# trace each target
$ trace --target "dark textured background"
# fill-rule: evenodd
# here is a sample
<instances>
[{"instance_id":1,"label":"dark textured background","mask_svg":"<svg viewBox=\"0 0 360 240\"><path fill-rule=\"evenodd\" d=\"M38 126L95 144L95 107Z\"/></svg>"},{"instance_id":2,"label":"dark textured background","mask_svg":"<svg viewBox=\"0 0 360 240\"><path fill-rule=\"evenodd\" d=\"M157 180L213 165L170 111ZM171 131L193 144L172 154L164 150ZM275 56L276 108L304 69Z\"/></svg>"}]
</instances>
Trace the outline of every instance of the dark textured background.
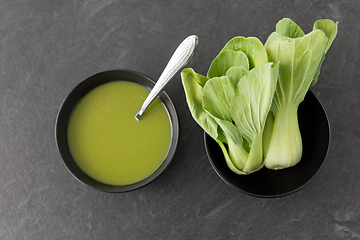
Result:
<instances>
[{"instance_id":1,"label":"dark textured background","mask_svg":"<svg viewBox=\"0 0 360 240\"><path fill-rule=\"evenodd\" d=\"M1 0L0 8L0 239L105 239L342 239L360 239L360 161L359 92L360 0L327 1L313 0L279 1L240 1L163 1L157 0L149 1L93 0L87 1ZM207 158L203 143L203 131L192 119L187 107L179 74L165 89L178 111L181 131L177 153L172 163L160 177L146 187L125 194L111 194L96 191L80 183L67 171L57 151L54 136L54 128L57 111L68 92L86 77L104 70L121 68L135 70L157 79L178 44L189 34L199 35L200 42L197 52L188 65L204 75L210 63L225 43L234 36L257 36L263 43L282 17L290 17L308 33L317 19L328 18L339 22L338 36L327 54L318 83L313 89L321 100L327 112L331 126L331 145L325 163L318 174L306 187L291 195L279 198L266 199L252 197L228 186L216 175Z\"/></svg>"}]
</instances>

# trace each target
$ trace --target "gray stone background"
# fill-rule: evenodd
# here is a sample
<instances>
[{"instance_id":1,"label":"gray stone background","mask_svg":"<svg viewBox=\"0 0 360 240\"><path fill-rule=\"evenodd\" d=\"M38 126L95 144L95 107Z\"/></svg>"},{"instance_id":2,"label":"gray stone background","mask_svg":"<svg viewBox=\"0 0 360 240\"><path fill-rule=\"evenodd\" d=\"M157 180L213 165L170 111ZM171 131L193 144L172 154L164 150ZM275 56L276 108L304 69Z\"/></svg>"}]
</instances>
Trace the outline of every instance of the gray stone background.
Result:
<instances>
[{"instance_id":1,"label":"gray stone background","mask_svg":"<svg viewBox=\"0 0 360 240\"><path fill-rule=\"evenodd\" d=\"M0 5L0 239L196 239L360 239L360 160L359 94L360 0L246 1L189 1L91 0L87 1L1 0ZM157 79L178 44L189 34L199 35L200 42L197 52L188 65L204 75L210 63L225 43L234 36L257 36L263 43L274 29L277 21L284 17L290 17L307 32L311 31L313 23L319 18L329 18L340 23L338 36L327 54L318 83L313 89L325 107L331 126L331 144L325 163L318 174L306 187L295 193L284 197L267 199L252 197L230 187L218 177L208 161L203 142L203 131L193 120L187 107L179 74L165 89L178 111L181 131L177 153L171 164L161 176L149 185L136 191L120 194L112 194L96 191L80 183L67 171L57 151L54 136L54 129L57 112L64 98L82 79L101 71L118 68L135 70Z\"/></svg>"}]
</instances>

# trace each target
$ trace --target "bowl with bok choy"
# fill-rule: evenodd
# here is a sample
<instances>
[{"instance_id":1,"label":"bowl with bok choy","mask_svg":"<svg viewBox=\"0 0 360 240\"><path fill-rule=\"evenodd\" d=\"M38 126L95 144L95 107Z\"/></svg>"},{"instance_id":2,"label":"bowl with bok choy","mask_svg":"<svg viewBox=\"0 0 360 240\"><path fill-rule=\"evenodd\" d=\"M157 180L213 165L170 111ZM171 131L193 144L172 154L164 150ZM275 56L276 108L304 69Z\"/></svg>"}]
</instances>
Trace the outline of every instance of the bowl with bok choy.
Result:
<instances>
[{"instance_id":1,"label":"bowl with bok choy","mask_svg":"<svg viewBox=\"0 0 360 240\"><path fill-rule=\"evenodd\" d=\"M239 189L243 192L250 195L260 197L278 197L290 194L302 188L317 174L324 162L329 148L330 140L330 127L326 112L322 104L312 90L309 90L305 97L304 101L299 105L298 114L299 126L302 138L303 150L301 160L295 166L278 170L270 169L263 167L259 170L253 173L246 175L237 174L230 170L226 163L221 149L215 140L211 138L208 134L204 134L205 147L207 155L211 164L218 176L230 186Z\"/></svg>"},{"instance_id":2,"label":"bowl with bok choy","mask_svg":"<svg viewBox=\"0 0 360 240\"><path fill-rule=\"evenodd\" d=\"M307 34L294 22L287 17L276 23L276 30L270 34L264 45L257 37L247 37L237 36L228 41L211 63L206 75L202 75L189 68L183 70L181 75L187 103L193 118L205 132L205 143L210 162L221 178L231 185L253 195L262 196L279 196L290 193L298 189L311 179L322 165L328 149L330 136L329 125L325 110L311 88L317 83L325 56L337 34L337 23L327 19L321 19L315 22L312 31Z\"/></svg>"}]
</instances>

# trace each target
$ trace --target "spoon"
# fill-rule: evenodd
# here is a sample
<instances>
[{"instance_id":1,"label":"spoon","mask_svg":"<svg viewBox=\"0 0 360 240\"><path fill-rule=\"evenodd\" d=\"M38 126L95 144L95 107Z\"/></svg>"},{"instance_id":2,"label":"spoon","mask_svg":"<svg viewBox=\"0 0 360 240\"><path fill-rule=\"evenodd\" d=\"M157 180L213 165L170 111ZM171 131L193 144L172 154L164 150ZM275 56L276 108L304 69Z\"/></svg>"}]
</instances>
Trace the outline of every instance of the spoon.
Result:
<instances>
[{"instance_id":1,"label":"spoon","mask_svg":"<svg viewBox=\"0 0 360 240\"><path fill-rule=\"evenodd\" d=\"M165 86L174 76L182 67L186 65L194 54L196 50L198 43L198 38L195 34L188 37L178 46L155 85L145 100L137 114L136 113L135 118L138 122L142 115L148 107L157 96L160 92Z\"/></svg>"}]
</instances>

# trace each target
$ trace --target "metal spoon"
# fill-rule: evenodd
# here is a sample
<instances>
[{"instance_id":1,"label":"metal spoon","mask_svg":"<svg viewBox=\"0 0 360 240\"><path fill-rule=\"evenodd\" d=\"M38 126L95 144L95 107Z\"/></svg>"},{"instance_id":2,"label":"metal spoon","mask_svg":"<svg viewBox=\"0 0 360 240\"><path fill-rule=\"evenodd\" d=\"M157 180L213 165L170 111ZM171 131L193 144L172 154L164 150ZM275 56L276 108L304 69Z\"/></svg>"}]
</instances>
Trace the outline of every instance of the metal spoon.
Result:
<instances>
[{"instance_id":1,"label":"metal spoon","mask_svg":"<svg viewBox=\"0 0 360 240\"><path fill-rule=\"evenodd\" d=\"M198 37L195 35L191 35L184 40L177 48L159 78L155 85L142 105L139 111L135 116L135 120L139 121L142 115L148 107L157 96L160 92L165 86L174 76L182 67L186 65L194 54L196 50L198 43Z\"/></svg>"}]
</instances>

